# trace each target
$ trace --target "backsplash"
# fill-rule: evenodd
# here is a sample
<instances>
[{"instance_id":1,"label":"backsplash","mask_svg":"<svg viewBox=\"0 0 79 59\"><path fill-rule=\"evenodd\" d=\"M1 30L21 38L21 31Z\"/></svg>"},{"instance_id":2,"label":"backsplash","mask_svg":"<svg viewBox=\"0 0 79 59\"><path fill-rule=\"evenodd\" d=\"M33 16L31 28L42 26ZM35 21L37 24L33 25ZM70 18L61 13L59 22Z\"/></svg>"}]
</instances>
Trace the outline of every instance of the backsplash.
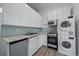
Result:
<instances>
[{"instance_id":1,"label":"backsplash","mask_svg":"<svg viewBox=\"0 0 79 59\"><path fill-rule=\"evenodd\" d=\"M36 33L41 32L41 28L28 27L18 26L5 25L1 25L1 36L9 36L16 35L25 34L29 32L31 32Z\"/></svg>"}]
</instances>

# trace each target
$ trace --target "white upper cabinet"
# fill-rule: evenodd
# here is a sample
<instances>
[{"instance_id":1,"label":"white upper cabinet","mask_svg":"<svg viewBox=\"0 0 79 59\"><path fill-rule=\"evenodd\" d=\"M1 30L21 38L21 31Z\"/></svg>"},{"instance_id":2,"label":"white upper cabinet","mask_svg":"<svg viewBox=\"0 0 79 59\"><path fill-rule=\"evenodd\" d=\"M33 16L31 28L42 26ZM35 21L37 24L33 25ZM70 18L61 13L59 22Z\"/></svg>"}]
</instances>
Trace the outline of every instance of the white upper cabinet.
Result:
<instances>
[{"instance_id":1,"label":"white upper cabinet","mask_svg":"<svg viewBox=\"0 0 79 59\"><path fill-rule=\"evenodd\" d=\"M48 20L51 20L64 18L70 16L70 13L71 7L64 7L62 8L56 9L52 11L49 11L48 14Z\"/></svg>"},{"instance_id":2,"label":"white upper cabinet","mask_svg":"<svg viewBox=\"0 0 79 59\"><path fill-rule=\"evenodd\" d=\"M65 7L67 8L63 8L63 17L67 17L70 16L71 11L70 13L71 7Z\"/></svg>"},{"instance_id":3,"label":"white upper cabinet","mask_svg":"<svg viewBox=\"0 0 79 59\"><path fill-rule=\"evenodd\" d=\"M8 4L6 3L4 4L3 5L3 9L4 13L3 11L4 19L4 24L13 25L25 26L36 27L42 27L42 19L40 15L34 10L26 4L24 3L13 3L9 4L8 2Z\"/></svg>"},{"instance_id":4,"label":"white upper cabinet","mask_svg":"<svg viewBox=\"0 0 79 59\"><path fill-rule=\"evenodd\" d=\"M0 24L4 23L3 22L3 16L1 12L0 14Z\"/></svg>"},{"instance_id":5,"label":"white upper cabinet","mask_svg":"<svg viewBox=\"0 0 79 59\"><path fill-rule=\"evenodd\" d=\"M60 19L63 18L63 9L61 8L59 9L57 9L56 12L56 19Z\"/></svg>"},{"instance_id":6,"label":"white upper cabinet","mask_svg":"<svg viewBox=\"0 0 79 59\"><path fill-rule=\"evenodd\" d=\"M3 7L2 9L3 5L1 3L0 6L0 24L4 23L3 22L3 13L2 15L3 11Z\"/></svg>"},{"instance_id":7,"label":"white upper cabinet","mask_svg":"<svg viewBox=\"0 0 79 59\"><path fill-rule=\"evenodd\" d=\"M42 15L43 23L43 28L47 28L48 26L48 16L49 15L46 14Z\"/></svg>"},{"instance_id":8,"label":"white upper cabinet","mask_svg":"<svg viewBox=\"0 0 79 59\"><path fill-rule=\"evenodd\" d=\"M8 2L8 4L6 3L4 4L3 5L3 14L4 20L4 24L13 25L20 25L21 21L22 21L21 18L21 6L20 8L21 4L13 3L9 4Z\"/></svg>"},{"instance_id":9,"label":"white upper cabinet","mask_svg":"<svg viewBox=\"0 0 79 59\"><path fill-rule=\"evenodd\" d=\"M63 16L63 9L61 8L59 9L58 9L51 11L48 12L48 20L54 21L53 20L62 18Z\"/></svg>"},{"instance_id":10,"label":"white upper cabinet","mask_svg":"<svg viewBox=\"0 0 79 59\"><path fill-rule=\"evenodd\" d=\"M43 26L42 17L34 10L30 7L27 9L29 9L29 13L30 15L28 16L32 16L28 18L30 18L30 25L36 27L42 27Z\"/></svg>"},{"instance_id":11,"label":"white upper cabinet","mask_svg":"<svg viewBox=\"0 0 79 59\"><path fill-rule=\"evenodd\" d=\"M48 20L52 20L57 18L57 11L55 10L51 11L49 11L48 14Z\"/></svg>"}]
</instances>

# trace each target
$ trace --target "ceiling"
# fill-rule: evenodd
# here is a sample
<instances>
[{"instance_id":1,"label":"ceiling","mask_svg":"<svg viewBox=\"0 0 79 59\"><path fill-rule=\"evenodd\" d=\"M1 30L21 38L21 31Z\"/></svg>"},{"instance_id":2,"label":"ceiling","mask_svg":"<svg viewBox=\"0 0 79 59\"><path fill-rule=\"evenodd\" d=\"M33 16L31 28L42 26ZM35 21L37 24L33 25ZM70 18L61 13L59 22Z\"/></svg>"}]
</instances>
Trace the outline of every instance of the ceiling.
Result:
<instances>
[{"instance_id":1,"label":"ceiling","mask_svg":"<svg viewBox=\"0 0 79 59\"><path fill-rule=\"evenodd\" d=\"M58 9L56 8L61 8L67 6L72 6L72 3L28 3L28 5L32 7L34 9L41 14L41 13L45 13L51 10Z\"/></svg>"}]
</instances>

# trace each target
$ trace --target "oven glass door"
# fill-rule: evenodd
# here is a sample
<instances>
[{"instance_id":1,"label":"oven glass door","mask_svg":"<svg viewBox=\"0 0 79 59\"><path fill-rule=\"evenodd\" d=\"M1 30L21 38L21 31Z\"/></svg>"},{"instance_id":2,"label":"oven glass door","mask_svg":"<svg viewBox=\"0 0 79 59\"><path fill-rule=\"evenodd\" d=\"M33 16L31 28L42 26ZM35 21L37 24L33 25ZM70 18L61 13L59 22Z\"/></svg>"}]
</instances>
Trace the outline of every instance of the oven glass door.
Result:
<instances>
[{"instance_id":1,"label":"oven glass door","mask_svg":"<svg viewBox=\"0 0 79 59\"><path fill-rule=\"evenodd\" d=\"M57 44L57 37L48 37L48 44L58 45Z\"/></svg>"}]
</instances>

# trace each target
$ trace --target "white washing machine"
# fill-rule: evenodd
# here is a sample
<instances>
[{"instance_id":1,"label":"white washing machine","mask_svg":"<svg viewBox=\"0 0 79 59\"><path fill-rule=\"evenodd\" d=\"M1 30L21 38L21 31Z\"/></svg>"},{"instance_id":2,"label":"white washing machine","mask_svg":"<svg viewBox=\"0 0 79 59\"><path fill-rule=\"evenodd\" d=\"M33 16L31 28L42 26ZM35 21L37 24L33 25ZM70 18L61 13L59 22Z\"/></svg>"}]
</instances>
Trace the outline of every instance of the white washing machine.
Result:
<instances>
[{"instance_id":1,"label":"white washing machine","mask_svg":"<svg viewBox=\"0 0 79 59\"><path fill-rule=\"evenodd\" d=\"M57 26L58 30L57 28L58 34L58 52L64 54L64 55L68 55L73 56L71 55L76 55L76 45L75 32L75 20L72 16L72 18L65 18L58 20L58 28Z\"/></svg>"},{"instance_id":2,"label":"white washing machine","mask_svg":"<svg viewBox=\"0 0 79 59\"><path fill-rule=\"evenodd\" d=\"M59 35L58 40L59 38L58 43L58 52L65 55L70 56L75 56L76 54L76 42L75 37L69 37L65 36L67 37L62 36L61 38Z\"/></svg>"},{"instance_id":3,"label":"white washing machine","mask_svg":"<svg viewBox=\"0 0 79 59\"><path fill-rule=\"evenodd\" d=\"M58 21L58 25L57 29L59 37L60 36L75 36L75 19L73 18L62 18L64 19L59 19Z\"/></svg>"}]
</instances>

